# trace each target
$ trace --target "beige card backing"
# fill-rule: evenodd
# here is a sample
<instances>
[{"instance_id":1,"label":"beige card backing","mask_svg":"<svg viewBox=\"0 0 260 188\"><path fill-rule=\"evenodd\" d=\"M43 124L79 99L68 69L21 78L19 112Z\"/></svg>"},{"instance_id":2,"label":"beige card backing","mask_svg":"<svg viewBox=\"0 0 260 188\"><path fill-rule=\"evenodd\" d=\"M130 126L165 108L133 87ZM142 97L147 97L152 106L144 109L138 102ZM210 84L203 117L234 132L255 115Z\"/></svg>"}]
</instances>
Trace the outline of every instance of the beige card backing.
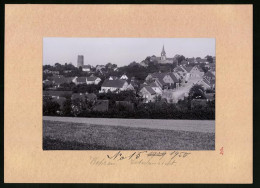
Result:
<instances>
[{"instance_id":1,"label":"beige card backing","mask_svg":"<svg viewBox=\"0 0 260 188\"><path fill-rule=\"evenodd\" d=\"M252 132L252 68L253 63L252 36L252 5L5 5L5 88L4 135L4 175L5 182L17 182L94 183L252 183ZM190 157L173 166L131 165L126 160L111 166L96 166L90 164L90 157L96 156L101 157L115 153L114 151L42 151L42 61L43 37L106 37L175 38L216 38L216 44L216 135L215 151L192 151ZM224 155L220 155L220 150L223 146Z\"/></svg>"}]
</instances>

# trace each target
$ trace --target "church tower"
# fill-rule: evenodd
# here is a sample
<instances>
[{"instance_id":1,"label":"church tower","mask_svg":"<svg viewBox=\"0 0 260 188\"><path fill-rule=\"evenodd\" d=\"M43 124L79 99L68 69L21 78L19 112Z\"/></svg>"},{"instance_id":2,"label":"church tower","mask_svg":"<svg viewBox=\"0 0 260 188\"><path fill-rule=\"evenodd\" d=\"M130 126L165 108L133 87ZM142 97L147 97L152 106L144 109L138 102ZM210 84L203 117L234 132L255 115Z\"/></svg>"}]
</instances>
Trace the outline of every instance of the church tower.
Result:
<instances>
[{"instance_id":1,"label":"church tower","mask_svg":"<svg viewBox=\"0 0 260 188\"><path fill-rule=\"evenodd\" d=\"M83 67L84 63L84 56L82 55L78 55L77 64L78 69L80 67L84 68Z\"/></svg>"},{"instance_id":2,"label":"church tower","mask_svg":"<svg viewBox=\"0 0 260 188\"><path fill-rule=\"evenodd\" d=\"M164 44L163 47L161 54L161 60L166 60L166 53L164 49Z\"/></svg>"}]
</instances>

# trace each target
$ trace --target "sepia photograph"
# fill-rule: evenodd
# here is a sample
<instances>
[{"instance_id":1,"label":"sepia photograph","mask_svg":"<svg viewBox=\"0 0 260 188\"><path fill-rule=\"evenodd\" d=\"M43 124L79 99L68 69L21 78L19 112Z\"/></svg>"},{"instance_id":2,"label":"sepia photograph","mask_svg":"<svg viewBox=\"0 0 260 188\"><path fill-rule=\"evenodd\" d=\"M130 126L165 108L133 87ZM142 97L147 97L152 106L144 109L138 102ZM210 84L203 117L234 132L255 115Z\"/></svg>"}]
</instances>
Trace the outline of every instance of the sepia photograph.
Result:
<instances>
[{"instance_id":1,"label":"sepia photograph","mask_svg":"<svg viewBox=\"0 0 260 188\"><path fill-rule=\"evenodd\" d=\"M43 41L42 90L43 126L43 150L215 150L215 109L216 71L215 38L75 38L45 37Z\"/></svg>"}]
</instances>

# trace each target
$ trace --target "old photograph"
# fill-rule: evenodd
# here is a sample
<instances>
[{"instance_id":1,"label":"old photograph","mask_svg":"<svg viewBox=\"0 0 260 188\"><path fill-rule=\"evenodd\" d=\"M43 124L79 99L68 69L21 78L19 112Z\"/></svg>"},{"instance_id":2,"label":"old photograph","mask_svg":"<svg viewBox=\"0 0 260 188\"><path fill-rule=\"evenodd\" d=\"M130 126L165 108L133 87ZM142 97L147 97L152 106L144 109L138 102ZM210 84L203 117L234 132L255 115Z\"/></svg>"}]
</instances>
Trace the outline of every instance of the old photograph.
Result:
<instances>
[{"instance_id":1,"label":"old photograph","mask_svg":"<svg viewBox=\"0 0 260 188\"><path fill-rule=\"evenodd\" d=\"M43 150L215 150L215 113L216 69L215 38L77 38L45 37L43 41L42 96L43 103Z\"/></svg>"}]
</instances>

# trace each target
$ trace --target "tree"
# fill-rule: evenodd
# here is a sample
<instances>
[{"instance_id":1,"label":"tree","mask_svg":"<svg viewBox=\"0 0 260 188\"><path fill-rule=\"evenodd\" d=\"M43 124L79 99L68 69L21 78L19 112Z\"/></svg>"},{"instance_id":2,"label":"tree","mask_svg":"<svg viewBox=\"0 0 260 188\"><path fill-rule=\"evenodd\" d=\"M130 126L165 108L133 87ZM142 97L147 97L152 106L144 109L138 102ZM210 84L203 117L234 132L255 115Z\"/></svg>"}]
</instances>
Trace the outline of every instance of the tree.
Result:
<instances>
[{"instance_id":1,"label":"tree","mask_svg":"<svg viewBox=\"0 0 260 188\"><path fill-rule=\"evenodd\" d=\"M57 102L53 101L52 100L51 96L44 96L43 99L43 115L57 115L59 110L60 110L60 106Z\"/></svg>"},{"instance_id":2,"label":"tree","mask_svg":"<svg viewBox=\"0 0 260 188\"><path fill-rule=\"evenodd\" d=\"M113 69L117 68L117 64L112 64L112 69Z\"/></svg>"},{"instance_id":3,"label":"tree","mask_svg":"<svg viewBox=\"0 0 260 188\"><path fill-rule=\"evenodd\" d=\"M80 65L79 69L79 73L82 73L82 67Z\"/></svg>"},{"instance_id":4,"label":"tree","mask_svg":"<svg viewBox=\"0 0 260 188\"><path fill-rule=\"evenodd\" d=\"M64 116L70 116L72 112L72 102L70 98L66 98L66 99L63 104L62 113Z\"/></svg>"},{"instance_id":5,"label":"tree","mask_svg":"<svg viewBox=\"0 0 260 188\"><path fill-rule=\"evenodd\" d=\"M183 60L187 59L182 55L181 55L177 57L178 64L180 64Z\"/></svg>"},{"instance_id":6,"label":"tree","mask_svg":"<svg viewBox=\"0 0 260 188\"><path fill-rule=\"evenodd\" d=\"M56 64L55 62L55 67L61 67L62 65L61 64L57 62Z\"/></svg>"},{"instance_id":7,"label":"tree","mask_svg":"<svg viewBox=\"0 0 260 188\"><path fill-rule=\"evenodd\" d=\"M213 57L208 55L205 57L209 63L213 63Z\"/></svg>"},{"instance_id":8,"label":"tree","mask_svg":"<svg viewBox=\"0 0 260 188\"><path fill-rule=\"evenodd\" d=\"M110 63L108 63L105 65L106 69L109 69L113 67L112 63L108 62Z\"/></svg>"},{"instance_id":9,"label":"tree","mask_svg":"<svg viewBox=\"0 0 260 188\"><path fill-rule=\"evenodd\" d=\"M86 105L85 101L82 100L78 98L77 98L73 100L72 101L72 113L74 116L78 116L80 114L84 111L86 110Z\"/></svg>"},{"instance_id":10,"label":"tree","mask_svg":"<svg viewBox=\"0 0 260 188\"><path fill-rule=\"evenodd\" d=\"M192 87L189 92L189 99L204 99L206 98L204 92L205 94L204 88L200 85L196 84L193 86Z\"/></svg>"}]
</instances>

